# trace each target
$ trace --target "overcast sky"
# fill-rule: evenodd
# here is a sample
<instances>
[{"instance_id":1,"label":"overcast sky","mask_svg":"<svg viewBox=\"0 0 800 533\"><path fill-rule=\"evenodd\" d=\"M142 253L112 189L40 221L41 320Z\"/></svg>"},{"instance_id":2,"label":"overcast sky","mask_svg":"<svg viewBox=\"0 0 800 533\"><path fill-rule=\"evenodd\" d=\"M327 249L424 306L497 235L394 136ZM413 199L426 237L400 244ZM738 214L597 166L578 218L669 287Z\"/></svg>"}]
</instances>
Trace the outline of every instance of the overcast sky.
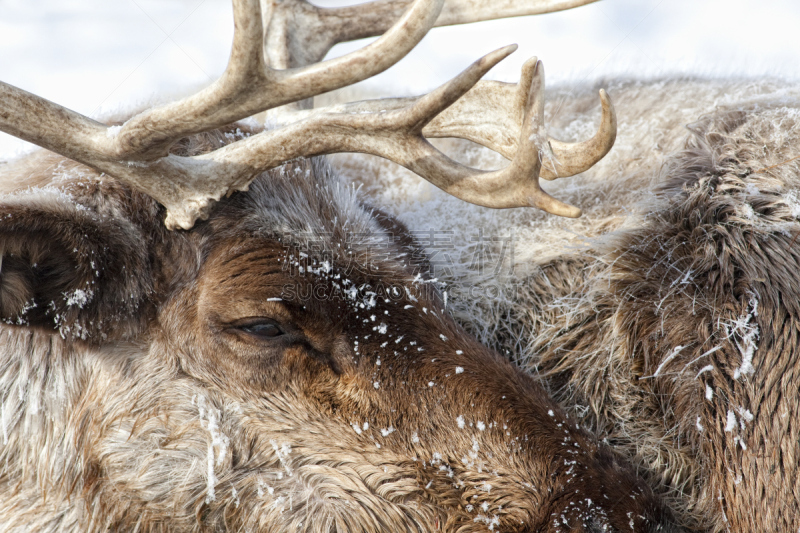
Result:
<instances>
[{"instance_id":1,"label":"overcast sky","mask_svg":"<svg viewBox=\"0 0 800 533\"><path fill-rule=\"evenodd\" d=\"M510 43L518 43L521 49L490 73L489 78L516 82L521 64L534 54L545 62L548 84L587 82L613 77L650 77L683 75L755 77L776 76L800 81L800 0L603 0L568 12L433 30L411 55L390 70L367 83L388 94L410 94L426 91L450 78L482 54ZM180 94L214 80L226 66L232 34L232 14L229 0L0 0L0 79L50 99L86 115L98 117L121 108L129 108L156 95ZM0 133L0 157L18 151L22 144ZM358 1L320 0L314 3L324 6L354 4ZM364 42L338 46L331 54L343 53Z\"/></svg>"}]
</instances>

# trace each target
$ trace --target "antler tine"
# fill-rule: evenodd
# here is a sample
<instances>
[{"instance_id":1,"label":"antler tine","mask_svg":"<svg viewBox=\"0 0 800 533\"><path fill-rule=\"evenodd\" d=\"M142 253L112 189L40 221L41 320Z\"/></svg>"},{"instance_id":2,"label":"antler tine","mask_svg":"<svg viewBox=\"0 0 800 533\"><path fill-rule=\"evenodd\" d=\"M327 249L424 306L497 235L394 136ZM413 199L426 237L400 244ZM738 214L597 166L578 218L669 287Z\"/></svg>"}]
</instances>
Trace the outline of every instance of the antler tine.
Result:
<instances>
[{"instance_id":1,"label":"antler tine","mask_svg":"<svg viewBox=\"0 0 800 533\"><path fill-rule=\"evenodd\" d=\"M409 4L411 0L388 0L337 8L319 8L303 0L285 0L276 6L271 19L270 35L276 36L276 46L271 47L271 55L285 67L305 64L319 60L337 43L379 35L387 28L387 21L394 20ZM519 85L483 80L461 99L434 119L423 133L427 138L456 137L468 139L488 147L511 160L517 151L517 141L523 117L534 60L524 67ZM587 141L572 143L548 137L549 156L541 171L541 178L548 180L571 176L588 170L610 151L616 139L616 116L608 94L600 90L602 117L597 133ZM598 0L505 0L501 2L487 2L483 0L447 0L434 26L454 25L515 16L540 14L569 9L591 3ZM383 99L379 105L383 110L408 106L408 99ZM366 111L372 104L360 104L336 108ZM285 120L285 110L275 110L269 117L275 121Z\"/></svg>"},{"instance_id":2,"label":"antler tine","mask_svg":"<svg viewBox=\"0 0 800 533\"><path fill-rule=\"evenodd\" d=\"M523 120L528 87L537 63L535 57L523 65L519 84L513 84L491 81L482 81L458 102L435 119L423 133L429 138L456 137L464 138L483 145L511 160L518 149L517 141ZM586 171L603 158L612 148L616 139L616 114L610 99L605 90L601 89L600 94L602 116L596 134L586 141L574 143L565 142L549 137L544 137L553 157L547 157L549 164L542 168L540 177L549 180L571 176Z\"/></svg>"},{"instance_id":3,"label":"antler tine","mask_svg":"<svg viewBox=\"0 0 800 533\"><path fill-rule=\"evenodd\" d=\"M484 73L514 50L517 46L508 46L485 56L448 83L420 98L406 100L407 105L388 111L379 110L383 100L374 101L375 106L364 106L359 110L339 113L328 110L302 112L293 116L301 119L278 129L264 132L196 159L210 161L219 165L213 174L228 173L228 179L237 180L234 187L244 187L249 180L240 180L246 167L251 174L301 155L314 155L338 152L360 152L381 156L408 168L448 193L468 202L493 208L536 207L557 215L572 217L580 216L580 210L553 198L538 187L538 174L541 167L538 144L543 140L544 74L541 62L534 62L526 96L525 113L518 143L519 148L510 165L501 170L488 172L467 167L450 159L430 144L423 135L425 127L437 114L455 102L475 84Z\"/></svg>"},{"instance_id":4,"label":"antler tine","mask_svg":"<svg viewBox=\"0 0 800 533\"><path fill-rule=\"evenodd\" d=\"M487 2L483 0L449 0L435 25L440 26L469 23L511 17L542 14L571 9L598 1L599 0L507 0L496 2ZM410 0L405 0L406 4Z\"/></svg>"},{"instance_id":5,"label":"antler tine","mask_svg":"<svg viewBox=\"0 0 800 533\"><path fill-rule=\"evenodd\" d=\"M602 116L597 133L589 140L576 143L570 143L551 138L547 138L554 158L549 161L552 165L543 168L541 175L543 179L550 180L571 176L586 171L602 159L612 148L616 140L617 126L616 114L610 98L605 89L600 89L599 94L601 102Z\"/></svg>"},{"instance_id":6,"label":"antler tine","mask_svg":"<svg viewBox=\"0 0 800 533\"><path fill-rule=\"evenodd\" d=\"M512 160L517 153L526 109L529 91L538 59L532 58L523 65L520 82L515 84L492 81L480 81L462 97L434 118L421 132L427 138L453 137L467 139L487 147ZM583 142L569 143L549 137L542 137L542 147L549 147L544 154L546 162L540 172L540 177L547 180L571 176L586 171L603 158L613 147L616 137L616 115L610 98L604 90L600 90L602 116L597 132L593 137ZM277 113L274 118L281 123L288 123L300 120L312 113L328 112L351 113L364 113L405 108L412 104L419 97L409 97L356 102L310 111L294 111Z\"/></svg>"},{"instance_id":7,"label":"antler tine","mask_svg":"<svg viewBox=\"0 0 800 533\"><path fill-rule=\"evenodd\" d=\"M415 0L399 21L374 43L345 56L324 62L286 70L276 70L265 64L263 50L263 24L260 0L233 0L236 29L230 63L223 76L209 87L182 100L144 112L134 117L121 127L112 129L48 101L7 84L0 83L0 126L1 130L102 171L109 171L121 161L153 161L166 155L170 146L183 136L213 129L270 108L306 98L360 81L381 72L404 57L432 27L441 10L444 0ZM29 116L38 116L36 121L29 120Z\"/></svg>"},{"instance_id":8,"label":"antler tine","mask_svg":"<svg viewBox=\"0 0 800 533\"><path fill-rule=\"evenodd\" d=\"M580 209L555 199L540 188L538 181L541 168L540 145L545 142L544 127L544 69L541 62L535 59L527 64L531 65L529 78L521 80L520 87L526 80L527 90L524 114L517 145L517 151L506 168L497 171L487 172L466 167L453 161L426 142L426 155L405 163L397 161L452 195L474 204L495 208L536 207L552 214L573 218L581 215Z\"/></svg>"}]
</instances>

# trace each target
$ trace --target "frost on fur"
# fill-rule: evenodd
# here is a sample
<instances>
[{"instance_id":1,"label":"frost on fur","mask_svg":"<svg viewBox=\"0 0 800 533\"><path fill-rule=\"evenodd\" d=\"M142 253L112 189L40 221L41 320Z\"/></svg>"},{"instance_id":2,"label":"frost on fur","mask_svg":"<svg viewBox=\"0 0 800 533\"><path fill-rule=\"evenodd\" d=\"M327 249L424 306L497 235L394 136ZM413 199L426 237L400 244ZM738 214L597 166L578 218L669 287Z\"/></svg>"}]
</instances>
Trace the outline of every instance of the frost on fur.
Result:
<instances>
[{"instance_id":1,"label":"frost on fur","mask_svg":"<svg viewBox=\"0 0 800 533\"><path fill-rule=\"evenodd\" d=\"M458 204L407 173L359 156L337 156L332 159L380 205L388 205L414 229L457 236L448 250L435 242L428 253L456 258L440 279L448 286L449 308L478 336L544 378L560 402L584 424L621 449L647 472L652 484L667 496L685 525L712 531L798 530L800 513L793 486L800 472L797 462L778 451L781 442L797 442L800 436L791 421L800 417L797 395L780 392L799 389L796 330L800 325L798 300L800 189L800 91L774 80L738 82L689 80L653 83L621 82L608 88L618 106L619 134L613 151L595 167L580 176L545 184L556 196L584 209L581 220L553 219L526 212L495 212ZM465 253L477 228L498 238L514 233L513 264L490 274L477 268ZM550 92L562 102L556 115L546 117L552 131L568 138L587 124L574 120L590 96L567 87ZM474 145L445 140L440 144L471 163L495 169L503 161ZM494 241L488 250L499 256L502 244ZM784 457L773 463L766 457Z\"/></svg>"},{"instance_id":2,"label":"frost on fur","mask_svg":"<svg viewBox=\"0 0 800 533\"><path fill-rule=\"evenodd\" d=\"M51 171L53 183L70 194L30 188L3 195L5 244L0 285L0 430L0 522L21 531L33 524L43 531L169 530L302 531L445 530L466 532L513 531L528 519L534 528L650 531L655 523L712 531L797 531L795 487L800 472L792 454L781 453L782 442L799 442L796 370L798 227L794 191L800 189L796 114L798 91L777 84L685 80L647 84L629 82L610 87L620 110L619 140L607 160L583 175L544 186L584 210L583 219L564 220L522 210L492 211L461 204L402 172L354 155L334 158L345 179L319 160L292 162L217 204L207 221L184 233L163 230L164 209L143 195L43 154L10 169L17 178ZM563 105L546 109L553 134L570 140L593 126L586 114L589 90L571 87L553 91ZM441 146L478 166L501 167L505 160L466 143L443 141ZM227 141L235 130L187 140L181 151ZM39 235L51 236L48 246L30 247ZM325 296L309 297L309 287L326 288ZM491 353L463 330L498 349Z\"/></svg>"},{"instance_id":3,"label":"frost on fur","mask_svg":"<svg viewBox=\"0 0 800 533\"><path fill-rule=\"evenodd\" d=\"M738 379L743 375L751 375L755 370L753 366L753 356L758 347L757 343L759 336L759 328L755 320L758 315L758 301L754 295L749 299L747 314L730 323L722 323L727 338L733 339L733 341L741 353L742 357L741 365L734 372L734 379Z\"/></svg>"},{"instance_id":4,"label":"frost on fur","mask_svg":"<svg viewBox=\"0 0 800 533\"><path fill-rule=\"evenodd\" d=\"M373 208L322 159L299 160L260 176L248 189L216 203L207 220L188 231L166 231L164 208L148 197L95 173L46 154L34 154L11 169L23 185L30 176L51 180L47 187L0 194L3 260L0 275L0 523L0 529L54 531L422 531L445 530L472 533L546 527L551 513L586 528L633 526L643 533L653 524L672 525L672 516L630 465L568 417L535 379L480 343L453 319L431 256L420 245L423 236L390 215ZM512 231L498 240L479 233L464 248L484 281L494 274L488 263L513 264ZM238 137L238 132L221 130L188 139L175 149L195 153Z\"/></svg>"}]
</instances>

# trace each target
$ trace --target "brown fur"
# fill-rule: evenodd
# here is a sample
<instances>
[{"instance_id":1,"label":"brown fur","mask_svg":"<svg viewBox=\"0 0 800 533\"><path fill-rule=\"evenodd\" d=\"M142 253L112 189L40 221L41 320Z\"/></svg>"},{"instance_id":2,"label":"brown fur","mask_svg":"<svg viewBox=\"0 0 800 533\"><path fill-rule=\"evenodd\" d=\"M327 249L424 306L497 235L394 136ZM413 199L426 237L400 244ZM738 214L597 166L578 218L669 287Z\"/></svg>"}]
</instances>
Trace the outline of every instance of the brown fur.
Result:
<instances>
[{"instance_id":1,"label":"brown fur","mask_svg":"<svg viewBox=\"0 0 800 533\"><path fill-rule=\"evenodd\" d=\"M424 267L424 256L402 223L368 207L319 160L296 162L261 176L248 191L219 202L209 218L188 232L163 230L164 210L147 198L79 166L40 154L11 166L0 202L0 244L4 255L0 283L0 463L0 530L11 531L443 531L464 533L484 531L674 531L670 515L630 467L566 416L536 381L465 333L451 318ZM192 154L235 134L234 130L208 135L178 148ZM255 326L277 326L281 335L264 337Z\"/></svg>"},{"instance_id":2,"label":"brown fur","mask_svg":"<svg viewBox=\"0 0 800 533\"><path fill-rule=\"evenodd\" d=\"M679 80L647 84L630 81L610 90L620 114L620 139L607 160L586 176L577 178L581 186L564 189L561 197L588 208L583 221L538 222L501 214L486 224L515 228L520 243L514 276L525 279L498 299L452 302L460 319L499 351L507 351L547 383L548 389L575 417L639 466L651 485L667 499L684 526L704 532L798 531L800 527L799 399L798 333L799 329L800 217L800 99L795 91L772 82L710 82ZM458 264L450 283L486 286L492 281ZM565 98L566 118L588 98L580 94ZM483 212L455 215L447 209L449 219L482 220ZM524 257L528 245L542 254Z\"/></svg>"},{"instance_id":3,"label":"brown fur","mask_svg":"<svg viewBox=\"0 0 800 533\"><path fill-rule=\"evenodd\" d=\"M558 332L536 348L539 370L551 376L560 397L591 406L599 432L617 444L631 448L655 471L654 482L672 490L688 521L718 531L796 531L800 525L799 470L796 455L800 435L794 422L800 415L797 398L799 309L797 300L800 254L796 245L798 212L790 192L800 183L796 147L766 141L777 128L789 128L789 124L764 124L748 118L753 109L722 111L695 124L685 150L675 155L665 168L661 208L654 211L642 227L616 235L599 248L596 262L580 266L587 281L571 294L585 298L567 320L558 320ZM586 354L579 363L571 357L574 353Z\"/></svg>"}]
</instances>

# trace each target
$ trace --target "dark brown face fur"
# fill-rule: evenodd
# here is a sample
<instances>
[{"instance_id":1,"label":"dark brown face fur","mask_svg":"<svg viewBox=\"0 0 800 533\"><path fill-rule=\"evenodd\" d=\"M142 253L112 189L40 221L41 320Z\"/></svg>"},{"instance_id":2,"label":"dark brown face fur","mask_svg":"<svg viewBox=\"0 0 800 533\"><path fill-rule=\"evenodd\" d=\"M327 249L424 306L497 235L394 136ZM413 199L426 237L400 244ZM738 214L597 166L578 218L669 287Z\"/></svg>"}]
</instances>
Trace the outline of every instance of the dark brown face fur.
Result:
<instances>
[{"instance_id":1,"label":"dark brown face fur","mask_svg":"<svg viewBox=\"0 0 800 533\"><path fill-rule=\"evenodd\" d=\"M415 286L407 269L367 276L325 269L309 257L301 263L317 274L295 275L300 263L283 242L254 239L214 245L200 271L197 283L166 306L161 319L169 329L190 330L196 337L188 350L175 346L186 373L246 402L277 394L302 394L317 411L341 425L360 427L365 446L387 449L413 463L419 490L415 497L438 508L436 521L446 530L483 530L488 524L501 531L580 531L611 526L615 530L651 531L664 519L652 494L610 451L602 449L573 424L530 378L468 336L447 315L434 291L425 285ZM382 430L378 439L367 440L363 421ZM392 292L392 288L409 288L409 293Z\"/></svg>"},{"instance_id":2,"label":"dark brown face fur","mask_svg":"<svg viewBox=\"0 0 800 533\"><path fill-rule=\"evenodd\" d=\"M58 527L159 530L448 531L674 531L661 505L630 467L573 423L533 379L468 336L449 316L437 291L419 271L419 252L401 224L362 206L330 182L322 164L302 162L261 178L250 190L220 203L210 219L189 232L168 233L129 214L131 204L143 199L123 190L107 201L81 192L81 180L68 183L70 193L89 209L88 221L77 227L74 220L82 210L55 218L48 212L19 211L12 201L2 234L14 269L3 272L0 308L10 326L6 335L45 335L64 347L66 361L83 356L95 366L74 372L94 375L66 408L87 413L80 451L84 469L72 473L72 489L48 489L60 477L49 470L42 485L13 463L0 472L0 493L8 494L12 485L24 486L25 502L0 508L0 517L17 524L47 516L43 494L50 490L63 517ZM61 267L39 273L23 242L40 238L66 219L67 228L54 235L64 257L47 259ZM132 305L122 308L102 291L123 282ZM92 231L99 243L86 253L68 251ZM126 327L108 330L88 319L105 313ZM9 348L3 355L6 368L16 359L40 355ZM102 229L118 218L142 244L122 230L106 236ZM24 444L22 422L11 428L20 449L47 443ZM367 230L388 238L374 255ZM34 289L49 273L56 273L48 295ZM76 305L75 289L97 287L86 300ZM19 313L18 302L33 301L40 313ZM297 236L310 217L309 228L325 240ZM45 229L20 237L33 220ZM114 235L125 245L123 253L112 249ZM98 202L117 202L98 216ZM348 223L357 229L361 240L347 236ZM8 373L0 384L8 391L14 378ZM98 270L95 275L83 262L88 256ZM61 307L73 313L67 322ZM2 460L13 457L6 447Z\"/></svg>"}]
</instances>

